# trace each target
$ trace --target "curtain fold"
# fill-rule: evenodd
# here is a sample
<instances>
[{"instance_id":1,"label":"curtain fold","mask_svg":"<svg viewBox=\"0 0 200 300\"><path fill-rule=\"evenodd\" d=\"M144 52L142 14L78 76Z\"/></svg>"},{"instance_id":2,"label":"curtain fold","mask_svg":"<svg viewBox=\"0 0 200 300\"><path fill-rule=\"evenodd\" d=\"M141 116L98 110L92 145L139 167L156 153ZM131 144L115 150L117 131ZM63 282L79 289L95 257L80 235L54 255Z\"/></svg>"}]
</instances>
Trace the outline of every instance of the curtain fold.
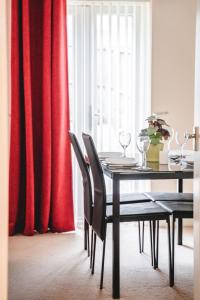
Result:
<instances>
[{"instance_id":1,"label":"curtain fold","mask_svg":"<svg viewBox=\"0 0 200 300\"><path fill-rule=\"evenodd\" d=\"M42 233L49 231L60 232L74 230L74 224L72 190L71 149L68 135L69 125L68 66L67 55L66 20L66 0L46 0L42 1L34 0L12 0L11 67L11 133L10 156L10 184L9 188L10 196L9 231L11 235L21 231L26 235L33 235L35 230Z\"/></svg>"}]
</instances>

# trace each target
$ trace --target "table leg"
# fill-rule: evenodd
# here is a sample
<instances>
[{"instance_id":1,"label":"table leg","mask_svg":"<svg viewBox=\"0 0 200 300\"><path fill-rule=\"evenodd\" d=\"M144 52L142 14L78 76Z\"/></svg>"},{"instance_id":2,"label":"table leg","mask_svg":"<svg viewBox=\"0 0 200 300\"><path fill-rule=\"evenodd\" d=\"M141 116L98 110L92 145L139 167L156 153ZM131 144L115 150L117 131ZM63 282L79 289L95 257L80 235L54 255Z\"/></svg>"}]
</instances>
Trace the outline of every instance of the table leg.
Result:
<instances>
[{"instance_id":1,"label":"table leg","mask_svg":"<svg viewBox=\"0 0 200 300\"><path fill-rule=\"evenodd\" d=\"M120 226L119 214L120 210L119 212L120 204L119 206L120 199L119 201L120 195L120 191L119 180L114 178L113 179L113 279L112 277L113 283L113 298L115 299L119 299L120 297L120 249L119 245L120 237L119 224Z\"/></svg>"},{"instance_id":2,"label":"table leg","mask_svg":"<svg viewBox=\"0 0 200 300\"><path fill-rule=\"evenodd\" d=\"M182 245L182 241L183 229L183 225L182 218L179 218L178 221L178 245ZM181 193L183 192L183 179L178 179L178 192Z\"/></svg>"}]
</instances>

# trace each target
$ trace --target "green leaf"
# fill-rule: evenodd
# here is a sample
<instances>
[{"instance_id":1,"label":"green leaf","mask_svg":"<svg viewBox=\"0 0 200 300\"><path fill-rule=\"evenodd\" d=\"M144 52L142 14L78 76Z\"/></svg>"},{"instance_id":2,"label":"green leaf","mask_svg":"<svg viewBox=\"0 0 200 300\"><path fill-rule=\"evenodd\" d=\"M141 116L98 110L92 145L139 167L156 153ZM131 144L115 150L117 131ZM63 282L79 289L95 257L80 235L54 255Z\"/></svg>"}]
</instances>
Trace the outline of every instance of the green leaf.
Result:
<instances>
[{"instance_id":1,"label":"green leaf","mask_svg":"<svg viewBox=\"0 0 200 300\"><path fill-rule=\"evenodd\" d=\"M155 136L156 134L156 138L162 139L162 133L160 132L156 132Z\"/></svg>"},{"instance_id":2,"label":"green leaf","mask_svg":"<svg viewBox=\"0 0 200 300\"><path fill-rule=\"evenodd\" d=\"M147 132L149 136L155 134L156 133L156 129L153 127L149 127L148 129L147 127Z\"/></svg>"},{"instance_id":3,"label":"green leaf","mask_svg":"<svg viewBox=\"0 0 200 300\"><path fill-rule=\"evenodd\" d=\"M160 136L154 135L152 135L150 136L151 144L159 144L161 140Z\"/></svg>"}]
</instances>

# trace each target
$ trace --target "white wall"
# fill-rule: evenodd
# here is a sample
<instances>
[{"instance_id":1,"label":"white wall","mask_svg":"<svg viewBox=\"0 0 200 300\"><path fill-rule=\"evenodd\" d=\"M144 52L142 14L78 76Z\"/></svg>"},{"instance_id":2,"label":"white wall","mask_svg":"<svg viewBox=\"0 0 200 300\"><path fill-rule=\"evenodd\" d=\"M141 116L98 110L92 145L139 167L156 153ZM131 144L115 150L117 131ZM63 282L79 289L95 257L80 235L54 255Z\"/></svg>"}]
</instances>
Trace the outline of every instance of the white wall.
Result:
<instances>
[{"instance_id":1,"label":"white wall","mask_svg":"<svg viewBox=\"0 0 200 300\"><path fill-rule=\"evenodd\" d=\"M195 118L194 122L196 126L200 126L200 100L199 102L200 96L200 56L200 0L197 0L197 17L196 36L196 53L195 72Z\"/></svg>"},{"instance_id":2,"label":"white wall","mask_svg":"<svg viewBox=\"0 0 200 300\"><path fill-rule=\"evenodd\" d=\"M7 277L8 237L8 167L9 145L9 111L8 107L9 99L9 36L10 8L10 2L6 0L0 0L0 41L1 45L0 50L0 300L7 300Z\"/></svg>"},{"instance_id":3,"label":"white wall","mask_svg":"<svg viewBox=\"0 0 200 300\"><path fill-rule=\"evenodd\" d=\"M195 63L195 40L196 18L196 0L152 0L152 87L152 112L166 111L170 112L165 118L172 127L182 133L186 130L192 131L194 124L194 85ZM174 180L170 185L168 180L167 182L159 182L159 185L156 184L156 189L164 190L168 189L172 191L176 189L176 183ZM187 182L185 189L189 191L192 190L192 184ZM189 142L188 148L192 149L192 142ZM151 186L155 188L155 182Z\"/></svg>"}]
</instances>

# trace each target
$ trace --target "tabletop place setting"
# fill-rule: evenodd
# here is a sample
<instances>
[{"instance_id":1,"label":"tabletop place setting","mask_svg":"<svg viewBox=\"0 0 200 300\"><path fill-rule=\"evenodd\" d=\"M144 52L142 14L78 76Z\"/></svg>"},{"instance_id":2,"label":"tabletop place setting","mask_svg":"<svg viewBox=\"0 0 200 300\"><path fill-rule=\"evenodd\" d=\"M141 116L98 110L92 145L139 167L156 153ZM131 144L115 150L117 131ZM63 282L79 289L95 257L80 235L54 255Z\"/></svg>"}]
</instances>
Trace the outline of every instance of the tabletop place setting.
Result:
<instances>
[{"instance_id":1,"label":"tabletop place setting","mask_svg":"<svg viewBox=\"0 0 200 300\"><path fill-rule=\"evenodd\" d=\"M148 127L142 130L137 134L136 138L132 139L131 133L127 131L120 131L118 136L120 145L123 149L123 152L99 152L98 155L103 167L106 167L111 170L117 172L148 172L157 171L163 169L171 171L173 170L177 171L180 170L193 168L194 160L192 151L184 151L184 149L187 144L189 139L189 135L187 131L182 134L176 131L165 122L165 120L159 118L157 114L153 114L145 120L148 120ZM134 157L127 155L127 149L133 140L135 141L135 146L136 152Z\"/></svg>"}]
</instances>

